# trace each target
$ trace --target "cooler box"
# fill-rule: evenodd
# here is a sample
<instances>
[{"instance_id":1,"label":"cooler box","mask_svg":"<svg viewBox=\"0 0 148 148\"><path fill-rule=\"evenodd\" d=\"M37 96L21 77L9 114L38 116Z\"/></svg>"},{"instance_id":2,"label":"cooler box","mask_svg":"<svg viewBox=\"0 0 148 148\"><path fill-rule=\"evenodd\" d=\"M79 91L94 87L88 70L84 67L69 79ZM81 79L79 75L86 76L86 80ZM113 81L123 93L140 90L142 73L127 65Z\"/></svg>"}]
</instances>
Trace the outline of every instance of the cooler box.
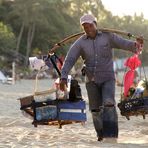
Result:
<instances>
[{"instance_id":1,"label":"cooler box","mask_svg":"<svg viewBox=\"0 0 148 148\"><path fill-rule=\"evenodd\" d=\"M58 103L58 119L61 120L69 120L82 121L86 121L86 115L85 110L86 108L85 101L70 102L68 101L62 101Z\"/></svg>"},{"instance_id":2,"label":"cooler box","mask_svg":"<svg viewBox=\"0 0 148 148\"><path fill-rule=\"evenodd\" d=\"M39 121L46 120L56 120L57 118L57 106L53 105L46 105L48 106L38 107L36 108L35 113L35 117L36 115L35 120Z\"/></svg>"},{"instance_id":3,"label":"cooler box","mask_svg":"<svg viewBox=\"0 0 148 148\"><path fill-rule=\"evenodd\" d=\"M63 120L78 121L85 122L86 120L86 115L85 110L86 108L85 101L70 102L71 101L63 100L47 100L49 101L39 102L35 102L34 100L33 104L34 116L34 121L37 122L47 122L59 120Z\"/></svg>"}]
</instances>

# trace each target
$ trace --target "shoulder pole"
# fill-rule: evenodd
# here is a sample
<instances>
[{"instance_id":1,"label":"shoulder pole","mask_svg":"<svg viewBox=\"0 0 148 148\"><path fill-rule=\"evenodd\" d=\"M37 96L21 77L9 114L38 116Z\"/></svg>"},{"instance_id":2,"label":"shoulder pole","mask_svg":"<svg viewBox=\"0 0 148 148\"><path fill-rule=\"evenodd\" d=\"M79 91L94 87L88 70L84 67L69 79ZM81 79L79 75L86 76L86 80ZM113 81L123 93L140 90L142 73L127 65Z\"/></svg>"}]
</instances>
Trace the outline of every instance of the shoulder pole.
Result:
<instances>
[{"instance_id":1,"label":"shoulder pole","mask_svg":"<svg viewBox=\"0 0 148 148\"><path fill-rule=\"evenodd\" d=\"M84 32L79 32L81 33L77 33L69 36L65 38L57 43L49 50L48 54L49 56L55 52L56 50L57 49L63 45L69 42L77 39L86 33ZM101 28L97 30L100 30L98 31L105 32L115 33L118 34L123 35L134 38L138 38L138 36L134 35L129 32L119 30L115 29L105 28ZM148 39L143 38L143 40L148 41Z\"/></svg>"}]
</instances>

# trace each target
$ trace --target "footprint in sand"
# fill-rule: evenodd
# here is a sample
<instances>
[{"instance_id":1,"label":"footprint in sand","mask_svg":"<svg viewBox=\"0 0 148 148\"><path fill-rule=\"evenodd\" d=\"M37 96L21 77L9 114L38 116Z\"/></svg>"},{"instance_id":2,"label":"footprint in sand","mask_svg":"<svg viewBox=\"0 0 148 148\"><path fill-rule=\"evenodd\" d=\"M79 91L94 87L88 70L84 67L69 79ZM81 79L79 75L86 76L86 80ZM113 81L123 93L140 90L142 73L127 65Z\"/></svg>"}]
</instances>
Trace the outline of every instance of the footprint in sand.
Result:
<instances>
[{"instance_id":1,"label":"footprint in sand","mask_svg":"<svg viewBox=\"0 0 148 148\"><path fill-rule=\"evenodd\" d=\"M139 122L141 123L137 123L136 125L145 126L147 127L148 126L148 122Z\"/></svg>"},{"instance_id":2,"label":"footprint in sand","mask_svg":"<svg viewBox=\"0 0 148 148\"><path fill-rule=\"evenodd\" d=\"M146 130L143 129L143 131L142 129L140 133L146 135L148 135L148 129Z\"/></svg>"}]
</instances>

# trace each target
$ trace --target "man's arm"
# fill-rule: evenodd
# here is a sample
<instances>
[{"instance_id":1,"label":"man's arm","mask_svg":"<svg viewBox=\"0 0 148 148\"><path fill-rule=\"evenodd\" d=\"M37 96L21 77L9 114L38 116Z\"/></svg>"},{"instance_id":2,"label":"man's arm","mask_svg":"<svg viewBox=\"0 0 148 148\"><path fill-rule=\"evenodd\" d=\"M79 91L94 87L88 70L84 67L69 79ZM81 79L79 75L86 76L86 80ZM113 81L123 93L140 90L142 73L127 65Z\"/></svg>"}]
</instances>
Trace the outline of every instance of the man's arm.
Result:
<instances>
[{"instance_id":1,"label":"man's arm","mask_svg":"<svg viewBox=\"0 0 148 148\"><path fill-rule=\"evenodd\" d=\"M61 79L67 79L68 75L69 72L77 60L80 55L80 51L81 49L79 41L81 40L78 39L71 47L67 54L66 58L65 59L61 72Z\"/></svg>"},{"instance_id":2,"label":"man's arm","mask_svg":"<svg viewBox=\"0 0 148 148\"><path fill-rule=\"evenodd\" d=\"M126 50L136 53L137 52L136 47L136 42L134 41L125 39L115 34L110 34L110 43L112 48L114 48Z\"/></svg>"}]
</instances>

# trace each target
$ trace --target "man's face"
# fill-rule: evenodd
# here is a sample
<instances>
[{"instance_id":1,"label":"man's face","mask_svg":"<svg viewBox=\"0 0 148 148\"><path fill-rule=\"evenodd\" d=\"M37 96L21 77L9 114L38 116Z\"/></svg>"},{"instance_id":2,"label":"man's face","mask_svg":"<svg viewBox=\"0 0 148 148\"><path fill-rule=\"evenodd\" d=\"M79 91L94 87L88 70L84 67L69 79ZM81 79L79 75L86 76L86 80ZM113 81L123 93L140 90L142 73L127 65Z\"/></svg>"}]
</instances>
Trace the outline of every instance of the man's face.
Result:
<instances>
[{"instance_id":1,"label":"man's face","mask_svg":"<svg viewBox=\"0 0 148 148\"><path fill-rule=\"evenodd\" d=\"M95 24L93 23L89 24L91 23L85 23L82 25L84 30L89 37L91 38L95 38L96 36L97 29Z\"/></svg>"}]
</instances>

